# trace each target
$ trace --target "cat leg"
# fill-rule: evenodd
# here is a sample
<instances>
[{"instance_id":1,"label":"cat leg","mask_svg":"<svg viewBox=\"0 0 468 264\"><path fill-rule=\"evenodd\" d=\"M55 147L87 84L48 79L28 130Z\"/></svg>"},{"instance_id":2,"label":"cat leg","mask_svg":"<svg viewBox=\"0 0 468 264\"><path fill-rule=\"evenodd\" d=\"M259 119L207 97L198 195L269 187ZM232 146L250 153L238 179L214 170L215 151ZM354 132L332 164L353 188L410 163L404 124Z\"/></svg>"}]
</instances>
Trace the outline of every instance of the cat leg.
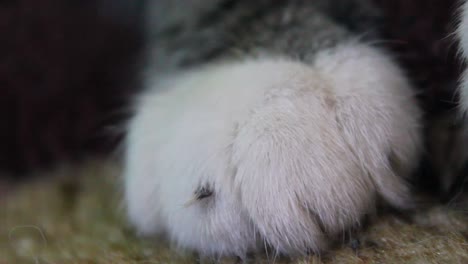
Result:
<instances>
[{"instance_id":1,"label":"cat leg","mask_svg":"<svg viewBox=\"0 0 468 264\"><path fill-rule=\"evenodd\" d=\"M382 52L362 44L350 43L318 53L313 65L280 58L261 58L215 65L180 74L162 83L146 82L149 89L137 104L136 114L129 126L125 175L125 194L129 218L139 232L145 235L165 233L176 245L210 255L243 255L266 245L278 252L291 255L323 251L334 237L359 224L366 215L374 212L379 197L399 209L411 205L405 179L416 165L420 148L420 113L407 80L393 62Z\"/></svg>"}]
</instances>

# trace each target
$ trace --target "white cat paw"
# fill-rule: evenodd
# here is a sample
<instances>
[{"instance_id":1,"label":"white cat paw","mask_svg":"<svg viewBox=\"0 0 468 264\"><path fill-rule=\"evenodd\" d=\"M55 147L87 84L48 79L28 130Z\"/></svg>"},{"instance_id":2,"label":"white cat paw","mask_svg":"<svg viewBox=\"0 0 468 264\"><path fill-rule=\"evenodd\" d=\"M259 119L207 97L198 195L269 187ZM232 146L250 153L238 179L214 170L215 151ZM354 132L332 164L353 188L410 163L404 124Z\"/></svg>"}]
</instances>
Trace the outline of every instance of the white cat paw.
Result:
<instances>
[{"instance_id":1,"label":"white cat paw","mask_svg":"<svg viewBox=\"0 0 468 264\"><path fill-rule=\"evenodd\" d=\"M420 113L407 80L392 61L381 52L365 45L355 43L320 52L312 66L285 59L253 59L216 65L180 74L162 83L147 82L151 89L140 98L134 119L130 122L127 144L125 178L125 195L130 220L139 232L145 235L165 234L179 247L194 250L207 255L244 255L267 245L278 252L290 255L322 251L334 237L359 224L366 215L373 213L379 199L399 208L406 208L411 203L405 180L417 163L421 142L420 127Z\"/></svg>"}]
</instances>

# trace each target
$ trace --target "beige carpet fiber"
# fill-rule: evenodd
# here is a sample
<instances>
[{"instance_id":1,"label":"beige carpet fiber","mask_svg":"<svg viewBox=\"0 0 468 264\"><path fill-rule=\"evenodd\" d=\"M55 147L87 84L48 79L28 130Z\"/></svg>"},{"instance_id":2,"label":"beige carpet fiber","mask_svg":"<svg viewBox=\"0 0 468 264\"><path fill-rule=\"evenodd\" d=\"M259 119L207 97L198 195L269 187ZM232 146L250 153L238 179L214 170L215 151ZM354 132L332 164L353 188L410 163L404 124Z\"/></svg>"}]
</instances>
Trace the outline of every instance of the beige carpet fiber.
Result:
<instances>
[{"instance_id":1,"label":"beige carpet fiber","mask_svg":"<svg viewBox=\"0 0 468 264\"><path fill-rule=\"evenodd\" d=\"M114 163L93 161L82 165L64 166L53 171L44 173L48 181L41 176L39 181L26 183L16 187L0 199L0 264L27 263L55 264L70 263L177 263L236 263L241 261L234 258L217 260L200 258L195 254L174 252L164 241L138 239L124 221L122 207L119 203L119 168ZM291 259L264 254L252 255L248 263L439 263L468 263L468 204L463 205L463 197L445 205L441 205L425 203L425 208L406 215L387 214L379 217L351 241L341 243L334 249L320 256L313 256L297 259Z\"/></svg>"}]
</instances>

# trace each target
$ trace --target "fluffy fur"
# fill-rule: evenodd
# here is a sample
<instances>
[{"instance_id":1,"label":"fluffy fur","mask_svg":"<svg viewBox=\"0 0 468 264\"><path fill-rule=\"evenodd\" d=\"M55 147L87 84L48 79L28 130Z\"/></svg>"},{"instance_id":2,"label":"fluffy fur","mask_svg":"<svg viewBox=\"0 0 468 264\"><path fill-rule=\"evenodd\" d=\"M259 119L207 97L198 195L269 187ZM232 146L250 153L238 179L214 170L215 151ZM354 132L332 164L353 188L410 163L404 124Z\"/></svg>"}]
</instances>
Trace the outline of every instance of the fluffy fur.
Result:
<instances>
[{"instance_id":1,"label":"fluffy fur","mask_svg":"<svg viewBox=\"0 0 468 264\"><path fill-rule=\"evenodd\" d=\"M179 247L196 251L205 255L234 255L245 257L248 252L271 247L275 252L291 255L322 252L339 235L359 225L366 216L373 214L379 200L401 209L410 207L412 203L405 181L417 164L421 149L421 113L413 97L412 89L402 72L384 52L356 39L380 15L365 1L349 1L349 14L337 11L338 0L332 4L319 0L314 5L299 1L269 4L263 1L252 4L247 2L211 1L205 7L194 1L193 16L179 16L174 6L163 0L158 8L149 9L149 16L154 13L172 18L162 23L149 23L149 34L156 36L147 53L145 91L136 104L135 116L129 124L125 170L125 199L130 220L141 235L150 236L165 234ZM459 31L463 50L468 49L468 8L465 4ZM464 84L461 93L463 107L468 109L468 84Z\"/></svg>"},{"instance_id":2,"label":"fluffy fur","mask_svg":"<svg viewBox=\"0 0 468 264\"><path fill-rule=\"evenodd\" d=\"M462 55L465 60L468 58L468 2L465 1L461 8L461 19L458 30L458 33L460 41L460 46ZM461 101L460 102L463 111L468 111L468 67L462 75L460 94Z\"/></svg>"},{"instance_id":3,"label":"fluffy fur","mask_svg":"<svg viewBox=\"0 0 468 264\"><path fill-rule=\"evenodd\" d=\"M195 250L208 255L244 255L267 244L280 253L291 254L322 251L334 236L356 225L368 214L373 213L378 195L398 208L406 208L411 203L404 179L415 166L420 148L420 112L413 100L411 88L403 75L388 57L381 52L366 45L352 42L319 52L311 65L282 58L261 58L210 66L178 74L164 82L147 84L149 89L140 99L135 117L130 124L127 146L127 159L125 175L126 198L130 220L143 235L166 233L178 246ZM210 188L211 195L201 199L196 196L199 188Z\"/></svg>"}]
</instances>

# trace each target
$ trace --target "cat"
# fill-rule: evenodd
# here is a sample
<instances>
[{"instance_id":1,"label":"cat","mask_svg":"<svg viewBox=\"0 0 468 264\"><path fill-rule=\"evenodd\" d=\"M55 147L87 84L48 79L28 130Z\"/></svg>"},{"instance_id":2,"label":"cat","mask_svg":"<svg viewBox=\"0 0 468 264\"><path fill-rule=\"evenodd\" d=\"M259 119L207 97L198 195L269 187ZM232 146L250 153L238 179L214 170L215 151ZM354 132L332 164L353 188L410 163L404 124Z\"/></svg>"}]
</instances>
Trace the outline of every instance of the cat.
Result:
<instances>
[{"instance_id":1,"label":"cat","mask_svg":"<svg viewBox=\"0 0 468 264\"><path fill-rule=\"evenodd\" d=\"M460 46L461 53L463 58L468 59L468 2L464 1L460 9L460 20L457 33L459 38ZM460 86L460 104L462 112L466 112L468 109L468 67L463 74Z\"/></svg>"},{"instance_id":2,"label":"cat","mask_svg":"<svg viewBox=\"0 0 468 264\"><path fill-rule=\"evenodd\" d=\"M335 238L360 225L381 203L400 209L410 209L413 205L408 179L417 166L422 153L422 111L416 102L414 89L405 74L387 51L373 44L379 41L378 29L382 16L369 0L262 0L256 1L238 0L161 0L146 2L146 31L147 43L142 72L143 91L134 102L134 115L128 124L128 134L125 144L124 189L128 218L139 234L146 236L164 235L178 247L210 256L236 255L241 257L266 247L284 255L301 255L325 251ZM468 49L468 24L466 18L459 28L463 45ZM468 88L462 90L462 105L468 109ZM465 6L464 17L468 16Z\"/></svg>"}]
</instances>

